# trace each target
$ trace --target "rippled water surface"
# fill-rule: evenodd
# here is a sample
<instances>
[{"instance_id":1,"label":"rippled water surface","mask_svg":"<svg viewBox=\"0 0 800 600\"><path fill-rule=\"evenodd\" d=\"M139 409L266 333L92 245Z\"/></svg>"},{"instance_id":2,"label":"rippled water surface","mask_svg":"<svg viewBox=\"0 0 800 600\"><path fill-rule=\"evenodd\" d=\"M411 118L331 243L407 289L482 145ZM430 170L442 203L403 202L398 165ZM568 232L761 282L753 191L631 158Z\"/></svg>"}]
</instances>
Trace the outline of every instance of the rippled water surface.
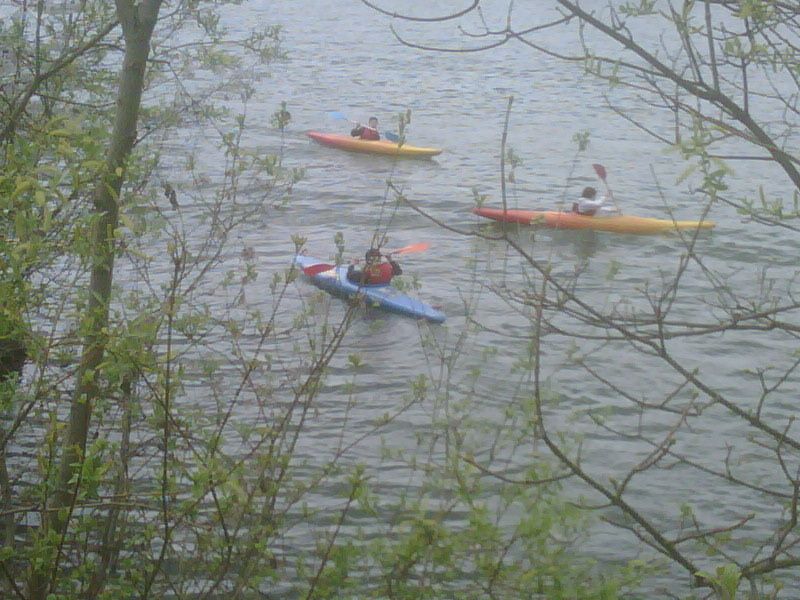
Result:
<instances>
[{"instance_id":1,"label":"rippled water surface","mask_svg":"<svg viewBox=\"0 0 800 600\"><path fill-rule=\"evenodd\" d=\"M569 203L584 185L600 185L590 167L595 161L606 166L615 196L626 214L695 220L703 214L703 197L690 192L690 183L675 183L685 166L646 135L605 108L604 93L657 130L670 131L666 115L649 111L624 91L610 91L582 73L581 68L512 44L485 53L437 54L402 47L389 32L388 21L357 2L283 1L250 4L227 16L233 32L259 22L284 26L288 61L271 69L271 76L260 80L249 108L245 145L267 153L282 150L287 164L307 169L288 204L243 230L240 243L255 250L262 275L246 289L249 306L258 307L269 275L291 263L291 234L306 236L309 253L329 259L335 253L334 234L344 234L349 256L361 255L375 231L388 232L390 248L428 240L433 249L401 260L407 275L420 279L419 296L443 309L449 321L432 331L446 346L467 326L465 301L475 301L473 317L487 329L473 334L458 361L454 378L463 381L470 366L481 366L476 412L496 420L530 375L511 370L531 331L528 318L492 291L502 285L522 289L526 276L521 259L499 242L479 241L444 228L394 200L385 183L390 180L430 216L462 232L474 232L484 225L470 213L475 189L492 207L500 204L500 143L508 97L514 95L507 143L522 160L508 189L509 207L550 208ZM367 363L354 388L358 403L347 413L342 403L349 375L344 358L336 360L299 455L314 462L315 448L332 446L331 425L346 421L349 437L368 432L374 420L401 403L411 380L421 373L437 374L437 366L419 345L429 328L399 316L367 315L356 320L342 354L361 353ZM550 260L557 274L583 270L578 286L584 301L597 308L646 306L645 286L656 288L677 269L685 247L679 236L644 237L585 232L520 231L515 237L536 259ZM590 365L633 398L658 401L680 384L680 376L626 344L548 336L544 341L543 376L562 400L550 413L554 423L565 423L571 411L608 406L617 425L637 423L633 405L568 358L576 350L590 354ZM729 278L734 287L754 289L762 275L776 280L779 296L795 273L799 242L788 233L743 221L732 209L715 205L709 214L717 229L700 235L696 247L708 268ZM755 346L751 336L731 333L678 340L669 345L673 354L720 391L750 408L760 388L750 369L787 366L797 345L793 338L774 336ZM726 502L694 472L645 475L634 483L638 502L667 527L674 526L680 504L690 499L711 523L727 523L762 503L757 495L731 490ZM338 111L363 122L374 114L388 130L397 113L411 108L410 144L444 147L442 155L431 161L401 161L346 153L316 145L303 135L308 129L347 133L351 124L329 118L328 111ZM643 449L582 419L575 426L585 431L584 460L613 477L643 458ZM745 432L743 426L722 411L713 411L679 438L681 450L697 457L718 457ZM700 321L716 313L717 294L702 271L694 266L684 274L673 318ZM428 426L433 415L429 406L414 406L383 433L390 446L413 448L415 432ZM759 184L779 193L784 180L766 166L750 164L732 175L730 196L752 195ZM604 530L586 550L619 558L631 558L633 541L615 530ZM399 31L417 41L461 44L452 24L430 29L396 22ZM388 464L374 474L373 485L395 496L410 482L407 473ZM799 385L794 378L767 409L778 418L793 412ZM347 457L378 468L379 440L357 444ZM674 425L674 417L654 415L638 425L656 439ZM270 115L284 99L293 117L285 136L270 126ZM291 306L296 308L314 289L302 282L292 287ZM575 133L591 131L590 148L576 159ZM548 33L548 43L567 52L575 40ZM486 349L495 351L490 362L483 358Z\"/></svg>"}]
</instances>

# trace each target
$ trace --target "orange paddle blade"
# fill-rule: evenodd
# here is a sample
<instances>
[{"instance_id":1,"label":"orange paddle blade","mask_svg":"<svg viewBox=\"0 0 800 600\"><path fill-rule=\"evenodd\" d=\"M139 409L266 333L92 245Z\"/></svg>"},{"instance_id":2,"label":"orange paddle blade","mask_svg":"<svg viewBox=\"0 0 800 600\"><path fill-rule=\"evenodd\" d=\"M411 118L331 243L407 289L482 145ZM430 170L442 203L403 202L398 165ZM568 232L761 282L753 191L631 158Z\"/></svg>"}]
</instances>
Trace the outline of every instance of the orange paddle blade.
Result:
<instances>
[{"instance_id":1,"label":"orange paddle blade","mask_svg":"<svg viewBox=\"0 0 800 600\"><path fill-rule=\"evenodd\" d=\"M430 243L426 242L419 242L421 243L412 244L407 246L392 250L386 252L386 254L403 254L408 253L421 252L426 250L430 248Z\"/></svg>"}]
</instances>

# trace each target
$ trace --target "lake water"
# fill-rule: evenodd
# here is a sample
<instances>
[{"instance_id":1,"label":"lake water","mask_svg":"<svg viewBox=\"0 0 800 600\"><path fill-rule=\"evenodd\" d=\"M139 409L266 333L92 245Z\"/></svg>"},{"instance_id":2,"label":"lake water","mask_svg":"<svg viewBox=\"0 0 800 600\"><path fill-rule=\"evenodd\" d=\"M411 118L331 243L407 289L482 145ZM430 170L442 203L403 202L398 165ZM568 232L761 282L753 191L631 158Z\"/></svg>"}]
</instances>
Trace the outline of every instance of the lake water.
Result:
<instances>
[{"instance_id":1,"label":"lake water","mask_svg":"<svg viewBox=\"0 0 800 600\"><path fill-rule=\"evenodd\" d=\"M418 437L450 414L445 407L466 397L471 367L480 367L469 416L476 421L501 423L505 410L533 392L530 369L516 368L531 333L530 312L507 295L531 290L540 280L506 244L461 235L485 230L486 224L471 214L473 190L486 195L488 206L500 206L500 145L508 97L514 95L507 144L521 160L507 194L512 208L550 208L568 205L586 184L600 186L591 163L603 163L619 206L630 215L700 219L706 199L690 190L696 179L676 183L686 164L604 106L606 93L630 115L669 135L669 117L640 104L629 90L609 90L574 66L513 43L485 53L426 53L401 46L388 30L389 21L356 1L286 0L238 7L226 17L234 34L257 22L284 26L288 60L256 84L244 146L268 153L282 149L287 164L307 169L287 204L242 229L230 260L245 246L254 250L260 278L246 287L247 308L268 310L264 289L272 274L291 264L293 233L306 237L308 253L329 259L335 253L334 234L344 234L348 257L361 256L376 232L388 233L390 248L428 240L431 250L401 259L407 276L420 279L419 296L447 313L447 323L431 327L400 317L370 314L356 319L299 443L298 457L311 468L342 442L367 436L345 454L346 463L365 462L375 491L386 503L415 488L419 479L398 460L380 461L381 445L418 452ZM660 441L675 427L676 450L709 468L722 469L729 446L737 473L775 486L782 478L774 464L753 459L764 452L746 441L747 427L718 406L680 426L675 414L655 412L641 418L630 398L656 403L673 393L685 402L692 394L676 371L624 341L604 341L602 330L564 315L555 320L569 333L600 336L571 338L553 332L543 339L542 376L557 401L547 407L549 426L583 433L583 465L603 479L622 476L653 450L639 436ZM687 247L678 236L632 236L585 232L521 231L513 237L537 260L548 261L559 276L581 271L576 288L587 305L603 311L647 310L647 291L659 290L677 271ZM758 296L761 278L775 281L768 295L782 301L796 286L798 239L791 231L746 222L730 208L718 203L709 213L717 228L699 236L695 249L707 271L692 262L681 279L670 320L706 322L724 314L718 305L722 282L743 295ZM711 387L746 410L754 408L762 388L755 370L764 369L772 381L792 366L798 340L782 333L729 332L668 341L670 353ZM780 508L760 493L709 481L700 471L683 468L648 471L631 482L630 502L674 535L680 529L680 505L691 502L706 527L722 527L758 511L746 532L765 536ZM312 143L303 133L310 129L348 133L351 123L330 119L328 111L339 111L363 123L373 114L390 130L399 111L412 110L409 143L446 149L435 161L399 161L341 152ZM787 194L791 183L763 163L734 163L729 197L755 197L760 184L768 194ZM375 420L401 406L418 374L452 384L451 398L414 404L378 436L370 435ZM640 547L632 534L600 524L584 551L612 561L637 557ZM764 412L780 430L793 412L800 386L792 373L767 401ZM458 45L464 43L451 23L428 27L397 22L398 30L415 41ZM449 370L441 368L442 359L420 343L432 335L449 359L464 329L471 331ZM389 179L426 213L458 231L445 229L395 200L386 183ZM284 137L270 125L270 115L284 99L293 118ZM313 548L313 524L295 529L285 541L287 547ZM686 576L652 582L654 593L688 593ZM575 38L556 30L543 33L545 42L563 52L575 47ZM307 282L291 286L287 313L316 293ZM607 407L607 425L626 435L614 435L596 424L586 412ZM351 352L365 359L348 402ZM330 500L324 487L316 497L319 524L326 524ZM577 157L574 134L591 132L589 149ZM522 468L527 452L505 457L509 474ZM608 384L597 379L572 359L576 351ZM362 514L356 524L377 533L382 529ZM235 417L245 420L260 417L242 404ZM573 497L590 492L574 482L564 492ZM344 314L344 303L331 301L333 316ZM478 437L472 441L479 457L488 450ZM442 447L434 446L433 461L441 458ZM504 12L489 18L502 25Z\"/></svg>"}]
</instances>

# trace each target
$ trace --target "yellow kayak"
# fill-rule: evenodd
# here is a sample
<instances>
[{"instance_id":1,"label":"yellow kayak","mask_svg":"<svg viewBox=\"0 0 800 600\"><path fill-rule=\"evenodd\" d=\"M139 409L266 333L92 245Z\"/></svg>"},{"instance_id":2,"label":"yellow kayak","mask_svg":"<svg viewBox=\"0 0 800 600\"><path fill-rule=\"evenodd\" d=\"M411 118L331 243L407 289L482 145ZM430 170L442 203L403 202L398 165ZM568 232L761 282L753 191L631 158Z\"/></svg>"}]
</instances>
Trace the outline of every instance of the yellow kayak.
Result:
<instances>
[{"instance_id":1,"label":"yellow kayak","mask_svg":"<svg viewBox=\"0 0 800 600\"><path fill-rule=\"evenodd\" d=\"M480 216L498 221L530 225L540 225L544 227L559 229L586 229L618 233L649 234L689 229L710 229L714 227L714 223L710 221L681 221L624 215L594 216L581 215L573 212L561 211L506 210L480 207L472 209L474 213Z\"/></svg>"},{"instance_id":2,"label":"yellow kayak","mask_svg":"<svg viewBox=\"0 0 800 600\"><path fill-rule=\"evenodd\" d=\"M416 158L425 158L435 156L442 152L441 148L419 147L406 144L401 145L387 140L364 140L344 135L309 131L306 135L317 142L323 145L353 152Z\"/></svg>"}]
</instances>

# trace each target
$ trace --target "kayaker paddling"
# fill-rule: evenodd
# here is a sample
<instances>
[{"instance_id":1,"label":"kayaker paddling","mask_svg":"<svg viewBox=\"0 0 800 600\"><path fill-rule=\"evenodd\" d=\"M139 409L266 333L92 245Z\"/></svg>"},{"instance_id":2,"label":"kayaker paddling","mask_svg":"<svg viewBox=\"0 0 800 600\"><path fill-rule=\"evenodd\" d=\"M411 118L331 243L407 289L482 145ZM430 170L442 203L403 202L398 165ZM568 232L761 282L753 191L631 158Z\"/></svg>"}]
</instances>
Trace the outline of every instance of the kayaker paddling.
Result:
<instances>
[{"instance_id":1,"label":"kayaker paddling","mask_svg":"<svg viewBox=\"0 0 800 600\"><path fill-rule=\"evenodd\" d=\"M382 255L379 249L371 248L365 253L365 264L362 270L356 270L354 264L348 265L347 275L347 279L352 283L359 285L384 285L389 284L394 276L402 274L402 270L399 264L391 258L391 254ZM386 258L387 262L382 262L382 257Z\"/></svg>"},{"instance_id":2,"label":"kayaker paddling","mask_svg":"<svg viewBox=\"0 0 800 600\"><path fill-rule=\"evenodd\" d=\"M346 275L348 267L344 265L329 264L321 259L303 254L297 254L294 261L310 283L334 295L357 299L358 303L370 309L376 308L418 319L424 319L432 323L442 323L447 318L441 311L421 300L410 296L392 285L361 285L349 281ZM401 254L423 251L429 247L429 243L419 243L391 250L387 254Z\"/></svg>"},{"instance_id":3,"label":"kayaker paddling","mask_svg":"<svg viewBox=\"0 0 800 600\"><path fill-rule=\"evenodd\" d=\"M378 130L378 119L374 116L369 118L368 122L368 126L364 126L359 123L351 131L351 137L357 137L363 140L376 141L380 140L380 134Z\"/></svg>"},{"instance_id":4,"label":"kayaker paddling","mask_svg":"<svg viewBox=\"0 0 800 600\"><path fill-rule=\"evenodd\" d=\"M607 205L608 197L606 196L597 197L597 191L594 187L588 186L584 188L578 201L572 203L572 212L587 216L607 216L617 214L620 212L615 208Z\"/></svg>"}]
</instances>

